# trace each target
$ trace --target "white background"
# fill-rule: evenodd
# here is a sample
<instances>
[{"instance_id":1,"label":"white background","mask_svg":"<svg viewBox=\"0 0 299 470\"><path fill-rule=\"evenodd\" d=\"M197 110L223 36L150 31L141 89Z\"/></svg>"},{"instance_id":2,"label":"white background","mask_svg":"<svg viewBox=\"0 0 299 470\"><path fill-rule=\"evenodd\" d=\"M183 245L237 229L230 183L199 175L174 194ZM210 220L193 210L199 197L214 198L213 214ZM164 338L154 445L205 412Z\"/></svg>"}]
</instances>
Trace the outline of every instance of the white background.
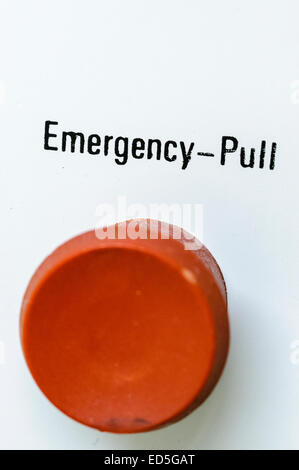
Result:
<instances>
[{"instance_id":1,"label":"white background","mask_svg":"<svg viewBox=\"0 0 299 470\"><path fill-rule=\"evenodd\" d=\"M294 342L299 340L298 291L298 234L299 96L295 93L299 76L299 3L295 0L254 0L241 2L237 0L158 0L80 1L54 0L50 2L1 0L0 9L0 328L0 448L7 449L192 449L299 448L299 355ZM99 203L116 201L117 195L126 195L129 203L202 203L204 208L204 240L219 262L227 281L231 327L231 349L224 375L210 398L188 418L166 429L139 435L117 435L102 433L73 422L50 405L34 384L22 357L18 328L21 299L30 277L45 256L66 239L95 226L95 210ZM199 150L216 152L215 159L194 158L184 172L177 163L136 160L131 159L126 166L116 166L112 156L104 158L43 151L43 126L46 119L58 120L62 129L132 137L172 139L196 142ZM219 165L221 135L234 135L246 148L259 147L262 139L278 144L276 171L241 168L238 157L230 157L225 168Z\"/></svg>"}]
</instances>

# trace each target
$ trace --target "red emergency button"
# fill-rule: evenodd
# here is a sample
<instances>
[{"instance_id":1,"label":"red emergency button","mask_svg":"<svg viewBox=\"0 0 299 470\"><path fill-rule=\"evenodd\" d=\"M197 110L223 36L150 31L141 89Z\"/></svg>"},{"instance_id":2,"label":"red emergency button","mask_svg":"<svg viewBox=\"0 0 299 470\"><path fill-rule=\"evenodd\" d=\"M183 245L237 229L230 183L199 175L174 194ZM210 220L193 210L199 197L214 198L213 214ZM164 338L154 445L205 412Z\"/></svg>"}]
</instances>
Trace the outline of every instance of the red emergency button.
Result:
<instances>
[{"instance_id":1,"label":"red emergency button","mask_svg":"<svg viewBox=\"0 0 299 470\"><path fill-rule=\"evenodd\" d=\"M223 276L212 254L195 239L178 238L172 225L145 220L137 220L118 224L99 239L93 230L70 240L56 250L40 266L31 280L24 298L21 314L21 337L24 354L31 373L40 389L53 404L73 419L103 431L130 433L151 430L181 419L204 401L219 379L227 357L229 338L226 291ZM142 233L143 238L131 236L129 223L134 223L135 234Z\"/></svg>"}]
</instances>

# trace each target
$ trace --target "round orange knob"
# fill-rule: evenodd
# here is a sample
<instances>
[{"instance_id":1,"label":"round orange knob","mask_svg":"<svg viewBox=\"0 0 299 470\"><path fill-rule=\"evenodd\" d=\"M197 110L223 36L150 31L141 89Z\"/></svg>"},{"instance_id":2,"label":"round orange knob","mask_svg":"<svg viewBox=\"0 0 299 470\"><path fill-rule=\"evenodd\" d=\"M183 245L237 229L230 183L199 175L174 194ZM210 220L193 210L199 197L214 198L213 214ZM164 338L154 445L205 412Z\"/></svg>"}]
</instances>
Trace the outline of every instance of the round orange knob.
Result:
<instances>
[{"instance_id":1,"label":"round orange knob","mask_svg":"<svg viewBox=\"0 0 299 470\"><path fill-rule=\"evenodd\" d=\"M227 357L229 338L226 291L223 276L214 258L206 248L197 243L187 247L185 240L175 238L172 225L156 222L153 227L151 220L137 220L134 225L147 237L132 239L127 232L130 222L119 223L113 228L123 236L99 240L93 231L72 239L60 247L43 262L31 280L24 298L21 314L21 340L26 361L37 384L50 401L64 413L80 422L104 431L119 432L140 432L160 427L180 419L197 407L210 393L220 376ZM165 228L170 236L165 238Z\"/></svg>"}]
</instances>

